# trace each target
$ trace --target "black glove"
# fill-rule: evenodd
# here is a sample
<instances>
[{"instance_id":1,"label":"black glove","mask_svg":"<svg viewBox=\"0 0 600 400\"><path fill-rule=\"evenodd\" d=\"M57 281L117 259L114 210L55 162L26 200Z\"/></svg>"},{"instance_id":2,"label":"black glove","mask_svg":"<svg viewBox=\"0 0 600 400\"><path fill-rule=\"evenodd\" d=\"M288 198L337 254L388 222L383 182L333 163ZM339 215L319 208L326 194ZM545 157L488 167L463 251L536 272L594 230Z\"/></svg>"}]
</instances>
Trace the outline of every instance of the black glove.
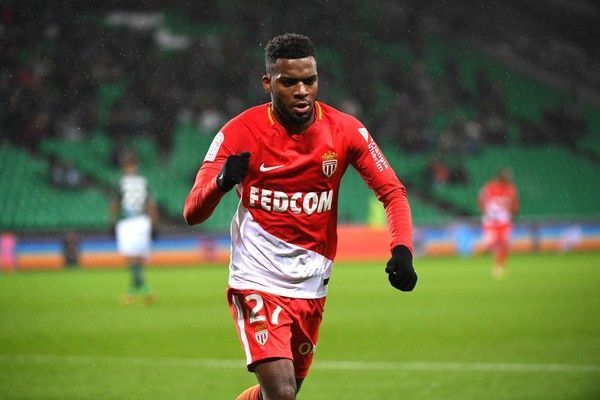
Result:
<instances>
[{"instance_id":1,"label":"black glove","mask_svg":"<svg viewBox=\"0 0 600 400\"><path fill-rule=\"evenodd\" d=\"M228 157L221 171L217 177L217 185L222 191L227 192L233 188L237 184L241 182L247 174L249 162L250 154L249 152L244 152L238 155L232 155Z\"/></svg>"},{"instance_id":2,"label":"black glove","mask_svg":"<svg viewBox=\"0 0 600 400\"><path fill-rule=\"evenodd\" d=\"M157 240L159 235L158 233L158 229L153 226L151 230L151 239L152 241L156 241Z\"/></svg>"},{"instance_id":3,"label":"black glove","mask_svg":"<svg viewBox=\"0 0 600 400\"><path fill-rule=\"evenodd\" d=\"M417 282L417 275L413 267L412 260L412 255L410 251L406 246L399 245L392 248L392 257L388 262L385 270L388 275L388 280L393 287L402 291L412 291Z\"/></svg>"},{"instance_id":4,"label":"black glove","mask_svg":"<svg viewBox=\"0 0 600 400\"><path fill-rule=\"evenodd\" d=\"M116 223L112 223L110 226L109 231L111 237L116 238Z\"/></svg>"}]
</instances>

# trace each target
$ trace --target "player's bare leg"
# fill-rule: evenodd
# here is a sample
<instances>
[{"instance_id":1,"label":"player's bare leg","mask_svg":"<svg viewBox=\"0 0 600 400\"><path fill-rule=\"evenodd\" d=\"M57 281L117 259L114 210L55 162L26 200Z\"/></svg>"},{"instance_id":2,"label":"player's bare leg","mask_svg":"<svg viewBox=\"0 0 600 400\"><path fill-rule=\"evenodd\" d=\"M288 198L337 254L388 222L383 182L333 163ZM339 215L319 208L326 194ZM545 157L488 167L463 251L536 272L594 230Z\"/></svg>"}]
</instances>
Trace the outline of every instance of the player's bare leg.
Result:
<instances>
[{"instance_id":1,"label":"player's bare leg","mask_svg":"<svg viewBox=\"0 0 600 400\"><path fill-rule=\"evenodd\" d=\"M509 243L505 241L501 241L497 243L495 250L494 262L493 275L496 279L502 279L505 274L505 265L509 250Z\"/></svg>"},{"instance_id":2,"label":"player's bare leg","mask_svg":"<svg viewBox=\"0 0 600 400\"><path fill-rule=\"evenodd\" d=\"M296 380L294 366L292 360L288 359L277 359L259 363L255 369L255 373L259 382L261 390L261 400L295 400L298 391L302 383L302 379Z\"/></svg>"}]
</instances>

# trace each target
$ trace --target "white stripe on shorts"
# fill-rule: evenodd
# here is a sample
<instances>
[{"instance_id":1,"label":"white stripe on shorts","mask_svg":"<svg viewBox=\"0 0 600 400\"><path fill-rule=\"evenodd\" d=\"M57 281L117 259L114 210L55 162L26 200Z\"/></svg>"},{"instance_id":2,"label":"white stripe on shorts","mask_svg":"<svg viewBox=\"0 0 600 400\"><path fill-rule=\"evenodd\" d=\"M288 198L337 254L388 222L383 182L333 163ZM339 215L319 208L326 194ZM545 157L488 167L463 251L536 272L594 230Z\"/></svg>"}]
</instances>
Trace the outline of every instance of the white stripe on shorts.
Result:
<instances>
[{"instance_id":1,"label":"white stripe on shorts","mask_svg":"<svg viewBox=\"0 0 600 400\"><path fill-rule=\"evenodd\" d=\"M232 295L232 301L236 309L237 317L237 325L239 330L240 336L244 349L246 356L246 362L249 366L252 362L252 356L250 350L248 341L245 330L245 326L244 315L243 310L239 301L236 295Z\"/></svg>"}]
</instances>

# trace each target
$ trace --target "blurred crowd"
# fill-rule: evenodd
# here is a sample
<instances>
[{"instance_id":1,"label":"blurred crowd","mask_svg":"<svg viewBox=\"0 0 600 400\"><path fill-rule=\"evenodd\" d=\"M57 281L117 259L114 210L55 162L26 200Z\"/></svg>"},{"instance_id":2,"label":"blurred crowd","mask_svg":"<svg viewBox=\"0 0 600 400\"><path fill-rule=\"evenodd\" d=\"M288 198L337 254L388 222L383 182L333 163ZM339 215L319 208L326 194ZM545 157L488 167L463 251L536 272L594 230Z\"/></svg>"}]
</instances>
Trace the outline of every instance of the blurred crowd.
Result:
<instances>
[{"instance_id":1,"label":"blurred crowd","mask_svg":"<svg viewBox=\"0 0 600 400\"><path fill-rule=\"evenodd\" d=\"M452 55L446 60L442 78L432 76L426 65L426 36L435 33L446 36L457 33L458 27L411 1L383 1L375 11L367 1L318 2L314 4L289 4L283 9L270 0L260 4L241 3L231 7L230 2L214 0L195 5L167 10L149 1L143 10L124 11L107 6L83 12L64 4L60 6L11 4L1 6L0 25L0 95L2 102L0 136L35 151L42 138L57 137L72 141L82 140L96 131L106 131L120 147L139 136L151 137L165 155L170 152L174 126L181 121L194 122L202 132L212 135L224 121L249 106L268 101L259 84L263 72L262 47L281 27L310 34L319 51L322 99L360 118L376 138L393 143L406 152L427 154L432 159L427 174L452 177L459 182L468 178L461 172L460 159L466 154L475 153L488 144L501 145L507 141L508 119L503 91L483 70L478 73L475 91L467 89L461 79L459 63ZM586 131L584 118L575 108L559 106L546 110L542 125L521 121L521 141L525 144L538 144L553 140L570 144ZM462 107L474 109L473 115L458 113L439 134L432 129L431 120L435 114ZM400 44L410 51L411 62L385 57L385 44ZM586 52L576 46L566 51L564 41L560 51L553 51L549 57L565 54L560 60L571 59L568 54ZM574 79L590 77L593 72L579 71ZM451 163L454 173L440 173L440 165L448 169ZM570 63L572 68L581 68L582 63ZM524 37L520 45L532 41Z\"/></svg>"}]
</instances>

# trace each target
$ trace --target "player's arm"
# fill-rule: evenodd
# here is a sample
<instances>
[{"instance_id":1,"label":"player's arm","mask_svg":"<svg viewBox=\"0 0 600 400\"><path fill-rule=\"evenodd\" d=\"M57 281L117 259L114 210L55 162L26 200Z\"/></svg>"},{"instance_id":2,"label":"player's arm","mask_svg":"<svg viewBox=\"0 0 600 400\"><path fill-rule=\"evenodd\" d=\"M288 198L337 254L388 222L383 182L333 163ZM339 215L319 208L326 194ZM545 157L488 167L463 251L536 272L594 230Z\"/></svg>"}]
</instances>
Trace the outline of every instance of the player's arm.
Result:
<instances>
[{"instance_id":1,"label":"player's arm","mask_svg":"<svg viewBox=\"0 0 600 400\"><path fill-rule=\"evenodd\" d=\"M151 232L153 240L157 239L158 235L158 229L160 221L160 216L157 204L152 197L149 197L146 203L146 214L150 217L151 223Z\"/></svg>"},{"instance_id":2,"label":"player's arm","mask_svg":"<svg viewBox=\"0 0 600 400\"><path fill-rule=\"evenodd\" d=\"M217 187L217 175L221 170L212 165L201 167L196 176L195 182L186 200L183 213L184 219L188 225L198 224L205 221L212 213L225 193Z\"/></svg>"},{"instance_id":3,"label":"player's arm","mask_svg":"<svg viewBox=\"0 0 600 400\"><path fill-rule=\"evenodd\" d=\"M483 213L485 209L485 196L486 186L479 191L479 193L477 199L477 204L480 211L481 212Z\"/></svg>"},{"instance_id":4,"label":"player's arm","mask_svg":"<svg viewBox=\"0 0 600 400\"><path fill-rule=\"evenodd\" d=\"M223 196L237 184L241 182L247 173L249 163L250 153L238 151L235 143L230 137L228 142L224 134L220 132L216 136L208 151L204 161L196 176L195 182L186 200L183 213L184 218L187 224L192 225L203 222L211 215Z\"/></svg>"},{"instance_id":5,"label":"player's arm","mask_svg":"<svg viewBox=\"0 0 600 400\"><path fill-rule=\"evenodd\" d=\"M392 239L390 247L403 246L408 248L412 254L412 221L411 212L406 190L403 184L395 177L384 184L373 189L379 201L382 203L386 213L388 228Z\"/></svg>"},{"instance_id":6,"label":"player's arm","mask_svg":"<svg viewBox=\"0 0 600 400\"><path fill-rule=\"evenodd\" d=\"M109 231L112 236L116 236L116 226L121 210L120 202L117 196L113 196L110 201L109 208L109 218L110 224Z\"/></svg>"},{"instance_id":7,"label":"player's arm","mask_svg":"<svg viewBox=\"0 0 600 400\"><path fill-rule=\"evenodd\" d=\"M146 210L150 218L153 225L153 226L157 226L158 225L160 221L159 216L158 207L155 201L151 198L147 202L146 206Z\"/></svg>"},{"instance_id":8,"label":"player's arm","mask_svg":"<svg viewBox=\"0 0 600 400\"><path fill-rule=\"evenodd\" d=\"M209 166L202 166L197 174L194 185L186 200L183 215L187 224L192 225L203 222L211 215L223 196L245 177L248 167L249 153L244 153L245 155L230 155L220 169L216 163Z\"/></svg>"},{"instance_id":9,"label":"player's arm","mask_svg":"<svg viewBox=\"0 0 600 400\"><path fill-rule=\"evenodd\" d=\"M520 203L518 193L515 187L514 189L514 194L512 197L511 211L513 215L515 215L519 213L520 209Z\"/></svg>"},{"instance_id":10,"label":"player's arm","mask_svg":"<svg viewBox=\"0 0 600 400\"><path fill-rule=\"evenodd\" d=\"M386 213L390 233L392 237L391 250L392 255L387 264L385 270L388 275L388 279L391 285L397 289L404 291L409 291L413 290L417 282L417 275L413 266L412 233L412 221L410 208L405 188L397 178L393 178L381 187L375 188L375 192L379 200L383 203Z\"/></svg>"},{"instance_id":11,"label":"player's arm","mask_svg":"<svg viewBox=\"0 0 600 400\"><path fill-rule=\"evenodd\" d=\"M375 193L378 199L382 203L386 213L389 231L392 238L391 247L392 256L386 266L389 281L392 286L403 291L410 291L416 286L417 276L412 263L412 223L410 207L407 196L406 188L399 180L383 154L366 130L359 135L358 141L356 136L352 137L351 151L352 157L351 162L363 179Z\"/></svg>"},{"instance_id":12,"label":"player's arm","mask_svg":"<svg viewBox=\"0 0 600 400\"><path fill-rule=\"evenodd\" d=\"M112 199L110 202L109 215L110 213L110 222L113 226L118 220L118 219L120 212L120 205L117 199Z\"/></svg>"}]
</instances>

